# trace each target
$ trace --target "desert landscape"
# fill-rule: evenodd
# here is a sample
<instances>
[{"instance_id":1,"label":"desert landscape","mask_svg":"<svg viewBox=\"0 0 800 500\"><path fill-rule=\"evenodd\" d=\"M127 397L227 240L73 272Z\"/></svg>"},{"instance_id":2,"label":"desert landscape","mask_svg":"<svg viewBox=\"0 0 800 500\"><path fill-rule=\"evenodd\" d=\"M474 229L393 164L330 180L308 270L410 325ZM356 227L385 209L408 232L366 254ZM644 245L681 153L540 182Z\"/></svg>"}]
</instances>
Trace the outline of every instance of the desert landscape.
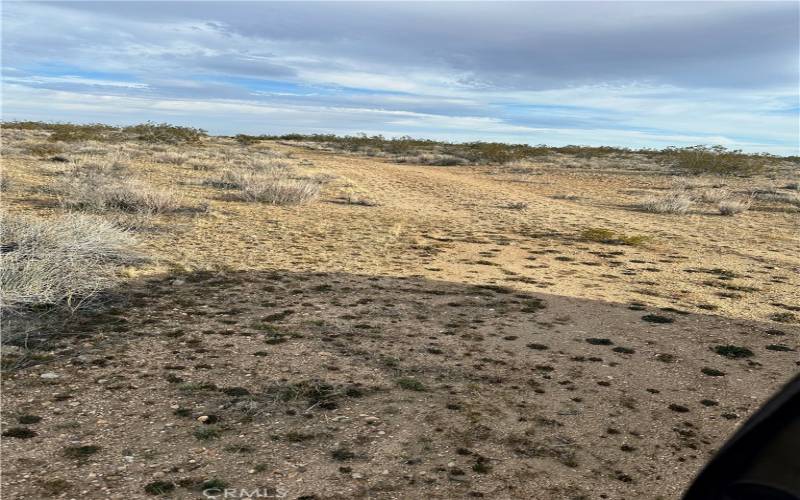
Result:
<instances>
[{"instance_id":1,"label":"desert landscape","mask_svg":"<svg viewBox=\"0 0 800 500\"><path fill-rule=\"evenodd\" d=\"M394 498L676 499L727 437L800 368L800 190L797 159L702 148L655 151L578 147L555 148L329 136L210 136L196 129L150 124L127 128L12 121L2 129L3 280L2 485L6 498L221 498L226 488L257 492L263 497L305 499Z\"/></svg>"}]
</instances>

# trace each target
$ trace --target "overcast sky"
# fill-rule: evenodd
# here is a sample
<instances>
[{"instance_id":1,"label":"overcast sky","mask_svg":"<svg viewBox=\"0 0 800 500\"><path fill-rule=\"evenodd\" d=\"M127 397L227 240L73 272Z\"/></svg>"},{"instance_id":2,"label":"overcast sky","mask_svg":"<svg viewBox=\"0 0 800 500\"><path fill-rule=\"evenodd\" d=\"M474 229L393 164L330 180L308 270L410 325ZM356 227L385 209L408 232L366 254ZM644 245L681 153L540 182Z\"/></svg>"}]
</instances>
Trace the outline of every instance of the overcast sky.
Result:
<instances>
[{"instance_id":1,"label":"overcast sky","mask_svg":"<svg viewBox=\"0 0 800 500\"><path fill-rule=\"evenodd\" d=\"M638 147L716 143L752 151L799 154L799 4L795 2L434 3L100 2L2 2L3 118L125 124L150 120L202 127L217 134L306 132L378 133L450 140L496 140L525 143L615 145Z\"/></svg>"}]
</instances>

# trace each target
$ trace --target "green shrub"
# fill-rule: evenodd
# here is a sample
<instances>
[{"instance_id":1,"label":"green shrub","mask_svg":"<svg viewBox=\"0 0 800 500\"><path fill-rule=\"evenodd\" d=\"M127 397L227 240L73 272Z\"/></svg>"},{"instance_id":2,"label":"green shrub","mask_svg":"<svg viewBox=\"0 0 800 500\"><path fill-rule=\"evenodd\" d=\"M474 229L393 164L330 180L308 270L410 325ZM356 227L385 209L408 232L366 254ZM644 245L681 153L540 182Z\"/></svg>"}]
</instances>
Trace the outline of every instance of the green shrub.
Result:
<instances>
[{"instance_id":1,"label":"green shrub","mask_svg":"<svg viewBox=\"0 0 800 500\"><path fill-rule=\"evenodd\" d=\"M52 142L74 142L92 140L107 142L118 142L131 139L149 143L192 143L197 142L207 135L206 131L197 128L177 126L164 123L158 124L153 122L123 127L116 127L99 123L89 124L55 123L28 121L18 121L16 122L4 122L2 127L29 130L42 130L52 132L48 139Z\"/></svg>"},{"instance_id":2,"label":"green shrub","mask_svg":"<svg viewBox=\"0 0 800 500\"><path fill-rule=\"evenodd\" d=\"M776 159L772 156L764 154L758 155L746 154L739 150L729 150L722 146L711 146L699 145L685 148L669 148L664 151L664 162L677 170L692 174L704 174L737 175L748 176L761 172Z\"/></svg>"}]
</instances>

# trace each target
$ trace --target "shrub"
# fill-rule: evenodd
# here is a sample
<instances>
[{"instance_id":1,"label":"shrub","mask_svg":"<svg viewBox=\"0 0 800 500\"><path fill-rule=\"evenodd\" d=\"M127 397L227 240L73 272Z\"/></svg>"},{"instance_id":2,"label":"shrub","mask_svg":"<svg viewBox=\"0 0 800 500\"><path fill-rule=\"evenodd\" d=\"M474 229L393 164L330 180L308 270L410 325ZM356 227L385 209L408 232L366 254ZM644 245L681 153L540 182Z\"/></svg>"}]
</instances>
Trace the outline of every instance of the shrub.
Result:
<instances>
[{"instance_id":1,"label":"shrub","mask_svg":"<svg viewBox=\"0 0 800 500\"><path fill-rule=\"evenodd\" d=\"M407 390L418 391L425 391L426 389L425 385L421 382L413 378L407 377L397 379L396 383L402 388Z\"/></svg>"},{"instance_id":2,"label":"shrub","mask_svg":"<svg viewBox=\"0 0 800 500\"><path fill-rule=\"evenodd\" d=\"M168 151L155 155L154 161L158 163L164 163L176 165L182 165L188 160L188 156L184 153L177 152L173 151Z\"/></svg>"},{"instance_id":3,"label":"shrub","mask_svg":"<svg viewBox=\"0 0 800 500\"><path fill-rule=\"evenodd\" d=\"M722 188L713 188L709 189L704 189L698 193L692 196L694 199L703 203L707 203L718 204L728 199L731 195L729 190Z\"/></svg>"},{"instance_id":4,"label":"shrub","mask_svg":"<svg viewBox=\"0 0 800 500\"><path fill-rule=\"evenodd\" d=\"M730 199L721 201L718 205L718 209L721 214L727 216L732 216L742 212L746 211L750 208L751 202L748 200L738 200Z\"/></svg>"},{"instance_id":5,"label":"shrub","mask_svg":"<svg viewBox=\"0 0 800 500\"><path fill-rule=\"evenodd\" d=\"M148 123L125 127L121 130L125 135L132 136L139 141L150 143L164 143L168 144L189 143L194 143L198 142L208 134L205 130L197 128L177 126L165 123L157 124L153 122L146 122Z\"/></svg>"},{"instance_id":6,"label":"shrub","mask_svg":"<svg viewBox=\"0 0 800 500\"><path fill-rule=\"evenodd\" d=\"M247 201L262 202L277 205L289 205L306 203L318 197L320 190L320 185L312 181L294 179L262 177L255 176L250 178L241 186L240 193L241 197Z\"/></svg>"},{"instance_id":7,"label":"shrub","mask_svg":"<svg viewBox=\"0 0 800 500\"><path fill-rule=\"evenodd\" d=\"M692 147L678 148L669 148L664 151L664 161L672 167L685 172L693 174L750 175L763 171L767 165L774 161L774 158L768 155L747 155L738 150L728 150L721 145L711 147L702 145Z\"/></svg>"},{"instance_id":8,"label":"shrub","mask_svg":"<svg viewBox=\"0 0 800 500\"><path fill-rule=\"evenodd\" d=\"M287 175L281 175L274 172L260 172L249 169L230 169L223 172L221 176L215 179L206 180L205 184L224 189L232 189L237 191L237 198L247 201L268 203L276 205L289 205L306 203L318 197L321 187L319 183L312 180L291 178Z\"/></svg>"},{"instance_id":9,"label":"shrub","mask_svg":"<svg viewBox=\"0 0 800 500\"><path fill-rule=\"evenodd\" d=\"M55 307L63 307L72 311L94 303L102 291L114 287L118 278L118 271L121 266L138 262L142 259L135 250L136 242L131 235L99 217L79 214L70 214L59 218L41 219L25 216L4 214L0 248L0 294L4 323L4 342L12 341L25 331L39 312Z\"/></svg>"},{"instance_id":10,"label":"shrub","mask_svg":"<svg viewBox=\"0 0 800 500\"><path fill-rule=\"evenodd\" d=\"M684 214L688 212L692 204L691 198L683 192L673 192L660 196L651 196L645 199L639 204L639 208L647 212L655 213L678 214Z\"/></svg>"},{"instance_id":11,"label":"shrub","mask_svg":"<svg viewBox=\"0 0 800 500\"><path fill-rule=\"evenodd\" d=\"M50 142L75 142L93 140L105 142L117 142L132 139L150 143L165 143L172 144L197 142L207 135L204 130L196 128L176 126L164 123L158 124L151 122L132 126L118 127L102 124L87 124L53 123L28 121L24 122L4 122L2 127L29 130L43 130L51 133L49 138Z\"/></svg>"},{"instance_id":12,"label":"shrub","mask_svg":"<svg viewBox=\"0 0 800 500\"><path fill-rule=\"evenodd\" d=\"M452 166L465 165L469 163L467 159L447 154L423 153L421 154L406 156L399 156L394 159L398 163L404 163L428 165L439 166Z\"/></svg>"},{"instance_id":13,"label":"shrub","mask_svg":"<svg viewBox=\"0 0 800 500\"><path fill-rule=\"evenodd\" d=\"M376 206L377 202L369 197L368 195L356 189L351 188L347 188L343 190L341 195L338 199L344 204L366 206Z\"/></svg>"},{"instance_id":14,"label":"shrub","mask_svg":"<svg viewBox=\"0 0 800 500\"><path fill-rule=\"evenodd\" d=\"M65 208L97 213L115 211L150 215L177 211L181 207L173 192L155 188L139 180L121 178L106 171L87 168L75 169L54 186L60 202Z\"/></svg>"},{"instance_id":15,"label":"shrub","mask_svg":"<svg viewBox=\"0 0 800 500\"><path fill-rule=\"evenodd\" d=\"M45 158L60 154L64 152L64 148L62 144L47 142L38 142L34 143L25 144L24 149L29 155Z\"/></svg>"},{"instance_id":16,"label":"shrub","mask_svg":"<svg viewBox=\"0 0 800 500\"><path fill-rule=\"evenodd\" d=\"M761 201L777 203L784 203L799 207L800 207L800 194L791 192L785 193L772 190L756 190L751 192L752 197L757 200Z\"/></svg>"}]
</instances>

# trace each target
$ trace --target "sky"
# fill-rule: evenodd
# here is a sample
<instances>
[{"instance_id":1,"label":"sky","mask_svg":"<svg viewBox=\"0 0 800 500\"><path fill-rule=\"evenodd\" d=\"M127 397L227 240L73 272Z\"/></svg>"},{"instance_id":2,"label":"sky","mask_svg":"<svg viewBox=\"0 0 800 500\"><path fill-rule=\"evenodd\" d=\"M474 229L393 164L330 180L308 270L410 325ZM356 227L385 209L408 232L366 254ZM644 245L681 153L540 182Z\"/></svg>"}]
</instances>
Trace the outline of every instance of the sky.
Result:
<instances>
[{"instance_id":1,"label":"sky","mask_svg":"<svg viewBox=\"0 0 800 500\"><path fill-rule=\"evenodd\" d=\"M478 140L557 145L571 144L661 148L672 145L721 144L729 148L797 155L800 149L800 2L352 2L49 2L3 1L2 6L2 119L132 124L149 120L204 128L213 134L362 133L462 141Z\"/></svg>"}]
</instances>

